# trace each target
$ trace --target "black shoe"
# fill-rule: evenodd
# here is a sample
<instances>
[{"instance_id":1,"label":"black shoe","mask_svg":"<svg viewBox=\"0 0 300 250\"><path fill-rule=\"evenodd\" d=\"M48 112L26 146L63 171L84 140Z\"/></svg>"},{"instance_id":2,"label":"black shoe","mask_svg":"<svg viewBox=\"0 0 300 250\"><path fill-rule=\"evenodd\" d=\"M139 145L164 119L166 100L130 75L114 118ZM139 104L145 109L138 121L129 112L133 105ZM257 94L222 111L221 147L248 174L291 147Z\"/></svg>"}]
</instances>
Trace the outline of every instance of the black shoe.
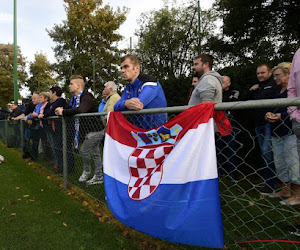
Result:
<instances>
[{"instance_id":1,"label":"black shoe","mask_svg":"<svg viewBox=\"0 0 300 250\"><path fill-rule=\"evenodd\" d=\"M274 190L270 189L272 188L264 187L260 192L260 194L264 196L268 196L274 193Z\"/></svg>"},{"instance_id":2,"label":"black shoe","mask_svg":"<svg viewBox=\"0 0 300 250\"><path fill-rule=\"evenodd\" d=\"M30 161L34 162L38 161L32 157L30 157Z\"/></svg>"},{"instance_id":3,"label":"black shoe","mask_svg":"<svg viewBox=\"0 0 300 250\"><path fill-rule=\"evenodd\" d=\"M22 157L24 159L30 158L30 155L26 154L23 154Z\"/></svg>"},{"instance_id":4,"label":"black shoe","mask_svg":"<svg viewBox=\"0 0 300 250\"><path fill-rule=\"evenodd\" d=\"M288 227L288 229L289 233L297 236L300 236L300 224L299 224L292 226Z\"/></svg>"}]
</instances>

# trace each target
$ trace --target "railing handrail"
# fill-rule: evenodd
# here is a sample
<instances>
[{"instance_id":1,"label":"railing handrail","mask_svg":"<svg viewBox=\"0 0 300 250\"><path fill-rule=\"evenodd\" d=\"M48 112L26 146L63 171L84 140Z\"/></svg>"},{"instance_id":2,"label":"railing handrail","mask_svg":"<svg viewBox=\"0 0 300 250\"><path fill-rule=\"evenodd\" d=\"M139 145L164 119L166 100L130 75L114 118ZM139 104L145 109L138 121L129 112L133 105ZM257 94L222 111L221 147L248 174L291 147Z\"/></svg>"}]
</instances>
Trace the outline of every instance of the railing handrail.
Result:
<instances>
[{"instance_id":1,"label":"railing handrail","mask_svg":"<svg viewBox=\"0 0 300 250\"><path fill-rule=\"evenodd\" d=\"M234 110L247 109L262 108L277 107L300 106L300 98L280 98L276 99L269 99L253 100L243 101L231 102L217 103L215 106L215 110ZM191 105L187 105L183 106L178 106L162 108L145 109L137 111L121 111L122 114L127 115L137 115L155 113L177 113L182 112L191 107ZM81 117L100 116L104 116L108 114L108 112L96 112L92 113L88 113L78 114L71 117ZM50 116L52 117L45 118L45 120L49 119L60 119L60 116ZM37 119L39 118L34 118Z\"/></svg>"}]
</instances>

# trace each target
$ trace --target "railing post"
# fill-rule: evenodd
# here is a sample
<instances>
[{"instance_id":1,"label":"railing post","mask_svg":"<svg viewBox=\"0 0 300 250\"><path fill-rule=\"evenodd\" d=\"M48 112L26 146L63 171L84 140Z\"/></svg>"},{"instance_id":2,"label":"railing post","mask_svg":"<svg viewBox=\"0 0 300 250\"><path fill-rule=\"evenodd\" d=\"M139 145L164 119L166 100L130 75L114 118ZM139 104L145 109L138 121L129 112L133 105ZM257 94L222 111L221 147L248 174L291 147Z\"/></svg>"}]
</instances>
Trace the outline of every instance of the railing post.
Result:
<instances>
[{"instance_id":1,"label":"railing post","mask_svg":"<svg viewBox=\"0 0 300 250\"><path fill-rule=\"evenodd\" d=\"M7 147L8 143L8 124L9 120L6 119L5 122L5 141L4 141Z\"/></svg>"},{"instance_id":2,"label":"railing post","mask_svg":"<svg viewBox=\"0 0 300 250\"><path fill-rule=\"evenodd\" d=\"M68 183L68 174L67 151L67 139L66 118L64 117L62 117L62 130L63 152L63 173L64 183L64 187L66 190Z\"/></svg>"},{"instance_id":3,"label":"railing post","mask_svg":"<svg viewBox=\"0 0 300 250\"><path fill-rule=\"evenodd\" d=\"M24 144L24 122L23 120L19 120L20 122L20 130L21 136L20 141L21 139L21 143L20 145L22 154L23 154Z\"/></svg>"}]
</instances>

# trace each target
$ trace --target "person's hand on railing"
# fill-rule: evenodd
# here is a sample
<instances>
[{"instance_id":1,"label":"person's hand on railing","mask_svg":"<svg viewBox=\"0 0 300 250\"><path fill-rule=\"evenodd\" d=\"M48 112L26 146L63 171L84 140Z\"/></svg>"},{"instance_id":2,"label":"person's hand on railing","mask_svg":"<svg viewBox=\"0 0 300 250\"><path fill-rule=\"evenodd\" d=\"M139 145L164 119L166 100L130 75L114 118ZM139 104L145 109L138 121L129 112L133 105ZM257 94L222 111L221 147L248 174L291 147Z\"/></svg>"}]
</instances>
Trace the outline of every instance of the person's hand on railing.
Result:
<instances>
[{"instance_id":1,"label":"person's hand on railing","mask_svg":"<svg viewBox=\"0 0 300 250\"><path fill-rule=\"evenodd\" d=\"M142 110L143 108L143 103L137 98L132 98L130 99L125 101L124 105L130 110Z\"/></svg>"},{"instance_id":2,"label":"person's hand on railing","mask_svg":"<svg viewBox=\"0 0 300 250\"><path fill-rule=\"evenodd\" d=\"M265 119L270 122L276 122L280 120L281 118L281 113L277 113L275 114L271 112L267 112L265 115Z\"/></svg>"},{"instance_id":3,"label":"person's hand on railing","mask_svg":"<svg viewBox=\"0 0 300 250\"><path fill-rule=\"evenodd\" d=\"M259 88L259 84L255 84L248 90L253 91Z\"/></svg>"},{"instance_id":4,"label":"person's hand on railing","mask_svg":"<svg viewBox=\"0 0 300 250\"><path fill-rule=\"evenodd\" d=\"M61 116L62 116L63 112L63 108L61 107L59 107L55 109L55 114Z\"/></svg>"}]
</instances>

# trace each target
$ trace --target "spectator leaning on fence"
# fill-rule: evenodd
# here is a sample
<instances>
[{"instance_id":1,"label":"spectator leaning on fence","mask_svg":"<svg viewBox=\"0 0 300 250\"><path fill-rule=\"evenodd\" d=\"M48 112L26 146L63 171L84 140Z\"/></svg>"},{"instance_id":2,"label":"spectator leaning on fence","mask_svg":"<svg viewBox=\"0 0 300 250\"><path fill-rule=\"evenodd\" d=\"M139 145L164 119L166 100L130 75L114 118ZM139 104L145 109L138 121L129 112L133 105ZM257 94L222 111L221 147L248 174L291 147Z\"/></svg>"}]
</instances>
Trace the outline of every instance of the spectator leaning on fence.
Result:
<instances>
[{"instance_id":1,"label":"spectator leaning on fence","mask_svg":"<svg viewBox=\"0 0 300 250\"><path fill-rule=\"evenodd\" d=\"M297 139L292 130L292 124L289 118L286 106L281 108L274 108L265 114L265 119L270 122L272 133L272 147L274 155L274 161L276 169L276 173L278 177L285 185L279 192L267 195L272 198L282 197L284 198L289 197L289 198L280 202L282 205L295 205L300 204L300 169L299 156L297 150ZM287 87L289 78L291 63L284 62L277 65L273 70L274 79L277 85L281 87L281 89L277 90L273 98L275 99L280 98L287 98ZM293 184L293 188L289 187L291 182ZM293 189L293 192L289 192Z\"/></svg>"},{"instance_id":2,"label":"spectator leaning on fence","mask_svg":"<svg viewBox=\"0 0 300 250\"><path fill-rule=\"evenodd\" d=\"M44 159L47 161L53 160L53 154L50 149L51 147L50 143L47 138L47 134L49 130L48 123L48 121L44 121L43 118L44 118L44 114L48 107L49 106L50 96L48 92L41 92L40 95L40 100L42 104L42 107L40 108L40 112L38 116L39 119L43 119L41 120L40 121L40 127L39 136L41 140L41 143L44 155Z\"/></svg>"},{"instance_id":3,"label":"spectator leaning on fence","mask_svg":"<svg viewBox=\"0 0 300 250\"><path fill-rule=\"evenodd\" d=\"M40 125L38 120L34 118L37 118L41 108L43 104L40 101L40 96L38 92L34 92L32 96L32 102L35 106L33 112L26 115L25 119L27 123L29 128L30 134L27 144L24 145L28 147L25 152L29 152L29 153L31 160L36 161L38 157L38 148L39 142L40 136L39 138L40 133L39 129ZM30 138L32 141L32 147L30 147ZM25 110L25 114L27 113Z\"/></svg>"},{"instance_id":4,"label":"spectator leaning on fence","mask_svg":"<svg viewBox=\"0 0 300 250\"><path fill-rule=\"evenodd\" d=\"M300 47L296 52L293 58L289 80L288 87L288 97L291 98L300 97ZM292 122L293 130L298 139L299 142L300 140L300 108L295 106L288 108L289 115L290 113L290 118ZM298 142L298 152L300 156L300 145Z\"/></svg>"},{"instance_id":5,"label":"spectator leaning on fence","mask_svg":"<svg viewBox=\"0 0 300 250\"><path fill-rule=\"evenodd\" d=\"M200 103L217 102L222 102L222 89L223 77L217 72L212 70L213 62L213 57L207 54L201 54L196 56L194 60L194 64L192 68L200 77L199 83L198 83L193 91L190 99L188 105L196 105Z\"/></svg>"},{"instance_id":6,"label":"spectator leaning on fence","mask_svg":"<svg viewBox=\"0 0 300 250\"><path fill-rule=\"evenodd\" d=\"M202 103L216 102L218 103L222 102L222 89L223 77L217 72L212 70L213 64L213 56L206 54L200 54L194 58L194 64L192 67L193 71L198 74L200 78L198 83L194 89L192 93L191 97L187 105L196 105ZM219 130L215 124L214 128L217 133ZM219 132L218 135L219 137Z\"/></svg>"},{"instance_id":7,"label":"spectator leaning on fence","mask_svg":"<svg viewBox=\"0 0 300 250\"><path fill-rule=\"evenodd\" d=\"M64 108L60 107L56 108L55 113L60 116L72 116L77 114L86 113L92 113L97 112L97 108L94 102L94 97L85 87L85 83L82 76L78 75L72 75L70 81L69 88L70 92L74 94L70 101L68 108ZM75 150L79 150L79 144L83 141L85 137L89 132L100 131L103 127L99 118L92 116L90 117L85 117L72 119L67 126L69 127L67 131L67 150L72 152L72 141L74 141L74 146ZM68 171L73 173L74 169L74 159L71 159L70 163L68 159ZM75 135L72 139L72 137L75 133Z\"/></svg>"},{"instance_id":8,"label":"spectator leaning on fence","mask_svg":"<svg viewBox=\"0 0 300 250\"><path fill-rule=\"evenodd\" d=\"M218 149L217 160L219 167L219 171L220 175L228 175L232 181L238 181L237 169L238 163L237 152L237 143L235 137L237 132L236 123L233 116L233 111L227 111L226 113L231 124L233 129L232 133L226 136L222 137L218 137L218 140L216 140L216 146ZM223 76L223 80L222 87L223 91L222 96L222 102L228 102L237 101L239 96L239 91L230 89L231 83L231 78L228 76Z\"/></svg>"},{"instance_id":9,"label":"spectator leaning on fence","mask_svg":"<svg viewBox=\"0 0 300 250\"><path fill-rule=\"evenodd\" d=\"M107 101L104 107L103 112L107 112L114 111L114 107L116 103L120 100L121 97L120 96L117 92L117 85L112 81L110 81L105 84L105 91L107 96L106 97L106 101ZM107 122L107 116L104 116L102 119L103 122L106 126Z\"/></svg>"},{"instance_id":10,"label":"spectator leaning on fence","mask_svg":"<svg viewBox=\"0 0 300 250\"><path fill-rule=\"evenodd\" d=\"M293 58L289 80L288 87L288 97L291 98L300 97L300 47L296 52ZM298 153L300 156L300 146L299 142L300 138L300 111L298 107L294 106L289 108L288 109L292 123L293 130L298 140ZM292 233L296 233L298 236L300 233L300 224L289 227L289 231Z\"/></svg>"},{"instance_id":11,"label":"spectator leaning on fence","mask_svg":"<svg viewBox=\"0 0 300 250\"><path fill-rule=\"evenodd\" d=\"M47 137L54 153L56 164L52 167L59 172L63 172L63 168L62 135L62 124L61 119L56 119L52 120L48 120L48 124L46 127L46 131ZM65 99L61 97L62 93L62 89L58 86L53 86L55 87L50 88L50 98L52 102L47 106L44 114L44 118L49 118L47 117L55 116L55 109L59 107L63 107L63 108L67 106L66 100Z\"/></svg>"},{"instance_id":12,"label":"spectator leaning on fence","mask_svg":"<svg viewBox=\"0 0 300 250\"><path fill-rule=\"evenodd\" d=\"M23 114L25 114L24 113L20 107L19 107L17 102L15 102L11 105L10 109L11 113L10 112L9 118L12 120L14 120L14 118L19 116ZM12 138L15 142L18 135L19 137L20 129L19 123L15 122L12 122L11 124L14 130L14 136Z\"/></svg>"},{"instance_id":13,"label":"spectator leaning on fence","mask_svg":"<svg viewBox=\"0 0 300 250\"><path fill-rule=\"evenodd\" d=\"M103 112L103 110L107 101L106 98L107 100L107 95L105 89L103 89L102 94L102 99L98 107L98 112L101 112L99 113Z\"/></svg>"},{"instance_id":14,"label":"spectator leaning on fence","mask_svg":"<svg viewBox=\"0 0 300 250\"><path fill-rule=\"evenodd\" d=\"M276 182L276 177L275 168L272 149L271 146L271 128L270 123L266 121L264 117L267 111L266 108L255 109L255 130L263 158L266 164L264 168L264 172L263 176L264 180L264 187L261 193L263 195L271 193L275 190ZM273 78L272 73L272 68L270 64L266 63L258 65L257 70L257 75L258 83L254 84L249 90L249 99L256 100L266 99L270 99L274 96L277 86Z\"/></svg>"},{"instance_id":15,"label":"spectator leaning on fence","mask_svg":"<svg viewBox=\"0 0 300 250\"><path fill-rule=\"evenodd\" d=\"M164 92L160 84L155 77L141 73L141 64L139 58L135 55L127 55L121 59L121 70L123 79L129 82L129 83L125 88L121 98L116 104L114 108L115 111L134 110L138 110L156 108L162 108L167 107L167 104ZM147 129L150 129L158 126L166 122L167 118L167 114L163 113L156 114L137 115L132 118L135 126Z\"/></svg>"},{"instance_id":16,"label":"spectator leaning on fence","mask_svg":"<svg viewBox=\"0 0 300 250\"><path fill-rule=\"evenodd\" d=\"M87 185L101 184L103 182L102 161L100 151L100 145L105 135L105 130L103 129L102 131L92 132L86 135L86 137L81 147L80 151L83 161L83 168L84 166L83 172L79 179L79 182L86 182ZM110 81L105 84L104 90L106 97L107 101L104 107L103 112L108 112L113 111L114 106L120 98L119 94L117 92L117 87L115 83ZM91 165L90 156L91 154L94 161L95 171L94 175L92 179L88 180L91 174ZM107 119L105 115L102 119L104 125L106 125Z\"/></svg>"},{"instance_id":17,"label":"spectator leaning on fence","mask_svg":"<svg viewBox=\"0 0 300 250\"><path fill-rule=\"evenodd\" d=\"M19 116L23 114L24 113L20 107L19 107L17 102L15 102L11 105L10 109L11 111L10 118L14 118Z\"/></svg>"},{"instance_id":18,"label":"spectator leaning on fence","mask_svg":"<svg viewBox=\"0 0 300 250\"><path fill-rule=\"evenodd\" d=\"M33 112L37 103L38 103L39 95L38 93L33 93L32 98L30 99L33 99L26 104L24 113L16 117L10 119L14 120L25 119L25 115L26 116ZM31 130L27 122L24 127L24 145L22 157L23 159L31 157L30 156L30 146Z\"/></svg>"}]
</instances>

